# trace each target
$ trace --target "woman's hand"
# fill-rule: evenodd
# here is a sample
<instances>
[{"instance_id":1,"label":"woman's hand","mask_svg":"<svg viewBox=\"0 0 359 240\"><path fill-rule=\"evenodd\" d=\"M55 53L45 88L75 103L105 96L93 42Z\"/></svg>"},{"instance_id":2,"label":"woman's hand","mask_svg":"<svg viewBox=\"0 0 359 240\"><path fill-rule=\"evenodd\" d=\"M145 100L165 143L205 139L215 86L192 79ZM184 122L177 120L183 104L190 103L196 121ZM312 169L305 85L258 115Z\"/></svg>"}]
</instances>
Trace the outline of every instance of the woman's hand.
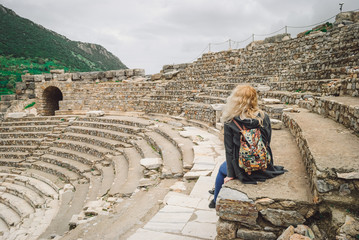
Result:
<instances>
[{"instance_id":1,"label":"woman's hand","mask_svg":"<svg viewBox=\"0 0 359 240\"><path fill-rule=\"evenodd\" d=\"M235 179L232 177L225 177L224 179L224 183L227 183L229 181Z\"/></svg>"}]
</instances>

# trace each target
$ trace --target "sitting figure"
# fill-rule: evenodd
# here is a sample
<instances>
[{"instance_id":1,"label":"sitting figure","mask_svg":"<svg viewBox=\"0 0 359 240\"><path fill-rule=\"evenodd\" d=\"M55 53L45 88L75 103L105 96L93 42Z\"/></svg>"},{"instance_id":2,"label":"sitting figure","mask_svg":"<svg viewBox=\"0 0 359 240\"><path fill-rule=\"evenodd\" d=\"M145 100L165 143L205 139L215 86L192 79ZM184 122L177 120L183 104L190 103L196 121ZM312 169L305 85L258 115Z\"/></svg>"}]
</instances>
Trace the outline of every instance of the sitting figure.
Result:
<instances>
[{"instance_id":1,"label":"sitting figure","mask_svg":"<svg viewBox=\"0 0 359 240\"><path fill-rule=\"evenodd\" d=\"M216 178L215 185L214 198L209 205L210 208L214 208L216 204L216 200L219 192L223 184L234 179L238 179L245 184L257 184L258 181L263 182L278 175L283 174L286 170L281 166L274 166L272 152L270 147L271 137L271 123L268 115L259 109L258 104L258 98L256 90L252 87L247 85L238 85L232 92L228 98L222 114L222 120L224 123L224 141L226 160L220 167Z\"/></svg>"}]
</instances>

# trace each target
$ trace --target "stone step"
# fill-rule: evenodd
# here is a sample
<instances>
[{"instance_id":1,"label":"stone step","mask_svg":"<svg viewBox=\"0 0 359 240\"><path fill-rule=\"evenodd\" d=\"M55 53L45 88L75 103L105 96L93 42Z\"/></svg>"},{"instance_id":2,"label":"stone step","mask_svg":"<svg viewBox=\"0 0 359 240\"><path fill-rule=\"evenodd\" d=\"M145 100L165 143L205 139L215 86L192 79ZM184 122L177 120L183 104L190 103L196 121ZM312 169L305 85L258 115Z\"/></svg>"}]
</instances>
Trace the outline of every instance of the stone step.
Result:
<instances>
[{"instance_id":1,"label":"stone step","mask_svg":"<svg viewBox=\"0 0 359 240\"><path fill-rule=\"evenodd\" d=\"M58 194L60 189L64 188L64 185L67 183L57 176L50 173L39 170L34 168L30 168L31 165L26 165L24 166L25 172L24 176L30 178L27 184L30 184L34 189L38 189L43 194L49 197L56 199L58 198ZM23 179L22 179L18 181L23 181ZM35 179L37 181L35 181L31 179Z\"/></svg>"},{"instance_id":2,"label":"stone step","mask_svg":"<svg viewBox=\"0 0 359 240\"><path fill-rule=\"evenodd\" d=\"M283 166L289 171L272 179L268 179L264 182L258 182L257 185L249 184L244 184L237 180L230 181L223 186L218 196L216 210L221 220L218 222L217 235L223 239L223 234L236 234L232 232L225 232L223 227L224 221L230 224L240 224L242 229L257 233L263 231L264 227L268 230L268 234L271 234L274 225L276 230L280 229L284 230L290 225L302 224L316 213L317 209L317 205L313 202L313 196L310 189L309 179L306 172L305 166L301 158L300 151L294 138L288 129L281 129L272 132L271 146L274 158L273 160L274 164ZM275 222L270 216L274 216ZM257 223L264 223L259 225Z\"/></svg>"},{"instance_id":3,"label":"stone step","mask_svg":"<svg viewBox=\"0 0 359 240\"><path fill-rule=\"evenodd\" d=\"M101 137L118 141L123 142L124 147L127 147L126 143L129 144L132 139L137 139L137 137L132 134L120 133L115 132L111 130L102 129L85 127L81 126L71 126L66 129L67 132L79 133L80 134L85 134L93 136Z\"/></svg>"},{"instance_id":4,"label":"stone step","mask_svg":"<svg viewBox=\"0 0 359 240\"><path fill-rule=\"evenodd\" d=\"M0 146L7 145L25 145L27 146L38 145L45 139L41 138L9 138L7 139L0 139Z\"/></svg>"},{"instance_id":5,"label":"stone step","mask_svg":"<svg viewBox=\"0 0 359 240\"><path fill-rule=\"evenodd\" d=\"M4 220L3 221L0 213L0 236L5 239L7 239L7 237L9 233L9 228L7 224Z\"/></svg>"},{"instance_id":6,"label":"stone step","mask_svg":"<svg viewBox=\"0 0 359 240\"><path fill-rule=\"evenodd\" d=\"M312 189L315 196L326 201L354 207L353 206L359 207L359 204L355 196L359 193L359 190L355 183L359 178L359 144L359 138L342 125L334 121L304 109L300 109L300 113L284 113L282 118L283 122L291 131L298 143L310 177Z\"/></svg>"},{"instance_id":7,"label":"stone step","mask_svg":"<svg viewBox=\"0 0 359 240\"><path fill-rule=\"evenodd\" d=\"M25 159L15 159L17 158L12 159L4 158L0 158L0 166L7 166L14 167L19 166L20 163L25 161Z\"/></svg>"},{"instance_id":8,"label":"stone step","mask_svg":"<svg viewBox=\"0 0 359 240\"><path fill-rule=\"evenodd\" d=\"M38 148L38 146L20 146L22 145L18 146L9 145L3 146L5 145L0 145L0 153L3 152L32 152Z\"/></svg>"},{"instance_id":9,"label":"stone step","mask_svg":"<svg viewBox=\"0 0 359 240\"><path fill-rule=\"evenodd\" d=\"M115 196L121 194L121 190L125 184L129 176L128 174L129 172L129 164L125 157L122 155L117 155L119 156L114 156L112 159L112 164L113 162L115 172L114 177L114 179L110 190L109 193L110 196Z\"/></svg>"},{"instance_id":10,"label":"stone step","mask_svg":"<svg viewBox=\"0 0 359 240\"><path fill-rule=\"evenodd\" d=\"M31 139L32 138L41 138L45 137L48 133L49 132L4 132L0 133L0 138L5 140L8 139L18 138L22 139L27 138Z\"/></svg>"},{"instance_id":11,"label":"stone step","mask_svg":"<svg viewBox=\"0 0 359 240\"><path fill-rule=\"evenodd\" d=\"M194 99L195 102L206 104L224 104L226 100L226 97L219 97L207 95L202 95L198 96L195 96Z\"/></svg>"},{"instance_id":12,"label":"stone step","mask_svg":"<svg viewBox=\"0 0 359 240\"><path fill-rule=\"evenodd\" d=\"M102 166L101 164L97 164L97 168L100 170L102 178L100 188L97 197L102 196L103 196L109 192L114 182L115 176L114 169L112 165L108 166Z\"/></svg>"},{"instance_id":13,"label":"stone step","mask_svg":"<svg viewBox=\"0 0 359 240\"><path fill-rule=\"evenodd\" d=\"M27 167L32 168L60 177L59 178L63 181L67 182L71 181L74 181L81 178L79 175L74 172L70 171L67 169L50 163L38 161L33 163L29 166Z\"/></svg>"},{"instance_id":14,"label":"stone step","mask_svg":"<svg viewBox=\"0 0 359 240\"><path fill-rule=\"evenodd\" d=\"M140 154L142 157L143 158L161 158L160 154L156 151L160 151L159 150L158 146L156 149L156 143L152 142L150 144L147 140L143 139L141 139L139 140L133 141L133 144L136 149Z\"/></svg>"},{"instance_id":15,"label":"stone step","mask_svg":"<svg viewBox=\"0 0 359 240\"><path fill-rule=\"evenodd\" d=\"M39 176L34 174L29 174L32 176L20 175L10 174L4 173L0 173L0 177L10 177L14 180L13 184L14 183L18 185L24 186L29 189L30 189L35 192L40 196L49 197L53 199L57 199L58 197L58 190L59 192L58 186L54 185L49 179L45 178Z\"/></svg>"},{"instance_id":16,"label":"stone step","mask_svg":"<svg viewBox=\"0 0 359 240\"><path fill-rule=\"evenodd\" d=\"M261 109L267 113L271 118L277 119L281 119L282 114L285 109L289 109L288 110L294 106L295 105L279 104L266 104L261 106Z\"/></svg>"},{"instance_id":17,"label":"stone step","mask_svg":"<svg viewBox=\"0 0 359 240\"><path fill-rule=\"evenodd\" d=\"M46 121L18 121L8 122L10 121L5 122L5 121L0 124L0 126L5 127L23 126L33 126L46 125L55 126L60 123L62 122L58 120L48 120Z\"/></svg>"},{"instance_id":18,"label":"stone step","mask_svg":"<svg viewBox=\"0 0 359 240\"><path fill-rule=\"evenodd\" d=\"M18 225L21 221L21 219L18 213L6 205L0 202L0 219L1 219L7 224L8 228Z\"/></svg>"},{"instance_id":19,"label":"stone step","mask_svg":"<svg viewBox=\"0 0 359 240\"><path fill-rule=\"evenodd\" d=\"M281 91L270 91L262 93L262 97L269 97L273 98L280 99L282 103L297 104L301 107L305 108L327 117L327 116L349 128L359 133L359 126L358 122L359 118L359 102L357 97L343 96L338 97L334 96L327 96L323 97L319 94L311 93L301 93Z\"/></svg>"},{"instance_id":20,"label":"stone step","mask_svg":"<svg viewBox=\"0 0 359 240\"><path fill-rule=\"evenodd\" d=\"M111 192L112 191L109 192L114 194L119 192L122 196L131 196L138 186L140 181L143 177L143 172L144 168L140 165L141 156L135 148L127 148L122 150L125 158L129 165L128 168L127 179L124 185L121 186L120 189L116 189Z\"/></svg>"},{"instance_id":21,"label":"stone step","mask_svg":"<svg viewBox=\"0 0 359 240\"><path fill-rule=\"evenodd\" d=\"M66 117L68 116L43 116L39 117L26 117L14 119L15 118L6 118L3 122L7 123L10 122L32 122L37 121L42 122L40 121L44 122L57 120L58 121L66 121Z\"/></svg>"},{"instance_id":22,"label":"stone step","mask_svg":"<svg viewBox=\"0 0 359 240\"><path fill-rule=\"evenodd\" d=\"M114 151L101 147L86 143L74 141L66 140L60 140L62 139L55 141L53 145L55 147L68 149L73 150L79 152L90 154L98 158L103 158L106 154L113 153Z\"/></svg>"},{"instance_id":23,"label":"stone step","mask_svg":"<svg viewBox=\"0 0 359 240\"><path fill-rule=\"evenodd\" d=\"M90 166L78 161L71 159L49 154L45 154L40 157L40 159L41 161L48 162L62 167L68 169L77 173L80 175L85 172L89 172L92 170L94 170L93 166Z\"/></svg>"},{"instance_id":24,"label":"stone step","mask_svg":"<svg viewBox=\"0 0 359 240\"><path fill-rule=\"evenodd\" d=\"M25 132L51 132L54 128L57 125L27 125L23 126L16 125L14 126L1 126L0 128L0 132Z\"/></svg>"},{"instance_id":25,"label":"stone step","mask_svg":"<svg viewBox=\"0 0 359 240\"><path fill-rule=\"evenodd\" d=\"M324 97L315 97L311 100L303 100L299 102L299 106L306 108L314 112L324 116L332 119L342 124L346 127L351 129L358 133L359 133L359 97L342 96L338 97L332 96L326 96Z\"/></svg>"},{"instance_id":26,"label":"stone step","mask_svg":"<svg viewBox=\"0 0 359 240\"><path fill-rule=\"evenodd\" d=\"M125 146L121 144L121 142L101 137L91 135L67 132L60 138L63 139L69 139L67 140L82 142L87 143L105 148L112 150L113 150L118 147L122 147Z\"/></svg>"},{"instance_id":27,"label":"stone step","mask_svg":"<svg viewBox=\"0 0 359 240\"><path fill-rule=\"evenodd\" d=\"M178 150L176 146L174 145L168 140L157 132L146 132L145 134L155 142L160 151L163 160L162 177L168 177L166 178L177 177L181 177L183 174L183 166L181 154Z\"/></svg>"},{"instance_id":28,"label":"stone step","mask_svg":"<svg viewBox=\"0 0 359 240\"><path fill-rule=\"evenodd\" d=\"M126 125L141 128L145 128L153 124L152 122L146 119L142 118L139 117L138 114L132 114L132 113L128 115L118 116L106 116L99 118L84 118L81 120L86 121L91 121L109 123L120 125ZM142 116L142 114L139 115Z\"/></svg>"},{"instance_id":29,"label":"stone step","mask_svg":"<svg viewBox=\"0 0 359 240\"><path fill-rule=\"evenodd\" d=\"M0 159L18 159L25 160L26 158L26 157L30 156L30 154L25 152L0 152Z\"/></svg>"},{"instance_id":30,"label":"stone step","mask_svg":"<svg viewBox=\"0 0 359 240\"><path fill-rule=\"evenodd\" d=\"M176 146L179 151L181 155L182 160L184 169L190 169L193 165L194 156L193 153L193 143L190 139L182 137L177 130L174 129L174 127L166 124L159 124L158 128L154 130L164 137L174 145Z\"/></svg>"},{"instance_id":31,"label":"stone step","mask_svg":"<svg viewBox=\"0 0 359 240\"><path fill-rule=\"evenodd\" d=\"M6 187L5 192L12 194L21 198L25 200L34 208L40 208L45 203L45 199L31 189L24 186L6 182L5 182L0 185L4 187Z\"/></svg>"},{"instance_id":32,"label":"stone step","mask_svg":"<svg viewBox=\"0 0 359 240\"><path fill-rule=\"evenodd\" d=\"M25 200L21 198L16 196L9 193L4 192L0 192L0 202L6 205L14 210L21 218L25 218L29 216L30 214L34 212L34 208Z\"/></svg>"},{"instance_id":33,"label":"stone step","mask_svg":"<svg viewBox=\"0 0 359 240\"><path fill-rule=\"evenodd\" d=\"M130 134L136 134L140 132L141 132L141 128L126 125L112 124L114 123L99 122L79 121L74 121L73 123L72 121L72 126L79 126L93 128L104 129L113 131L118 132Z\"/></svg>"},{"instance_id":34,"label":"stone step","mask_svg":"<svg viewBox=\"0 0 359 240\"><path fill-rule=\"evenodd\" d=\"M76 151L70 149L54 147L50 147L47 151L47 153L61 157L69 159L72 159L85 164L88 165L93 165L101 160L102 159L89 154Z\"/></svg>"},{"instance_id":35,"label":"stone step","mask_svg":"<svg viewBox=\"0 0 359 240\"><path fill-rule=\"evenodd\" d=\"M51 221L51 222L44 232L41 234L40 239L50 239L54 235L62 236L69 231L69 223L73 215L79 214L83 208L86 201L86 197L89 190L89 184L78 184L74 183L74 187L75 191L67 191L62 194L62 198L61 203L58 209L58 213Z\"/></svg>"}]
</instances>

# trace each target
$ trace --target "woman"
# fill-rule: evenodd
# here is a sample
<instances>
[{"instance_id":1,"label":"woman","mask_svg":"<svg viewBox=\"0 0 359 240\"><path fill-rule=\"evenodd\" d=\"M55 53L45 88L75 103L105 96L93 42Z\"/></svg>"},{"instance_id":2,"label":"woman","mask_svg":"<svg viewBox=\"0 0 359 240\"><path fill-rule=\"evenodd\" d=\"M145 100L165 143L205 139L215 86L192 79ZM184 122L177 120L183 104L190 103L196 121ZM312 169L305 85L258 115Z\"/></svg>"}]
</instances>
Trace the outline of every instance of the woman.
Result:
<instances>
[{"instance_id":1,"label":"woman","mask_svg":"<svg viewBox=\"0 0 359 240\"><path fill-rule=\"evenodd\" d=\"M222 120L224 123L224 141L226 157L226 161L221 165L216 179L214 197L209 206L210 208L214 208L218 194L222 186L222 184L234 179L238 179L245 184L257 184L258 181L263 182L267 179L272 178L285 172L283 167L273 165L273 155L270 147L271 135L271 127L270 120L267 114L260 110L258 106L258 98L256 90L252 87L247 85L238 85L232 92L228 98L222 116ZM263 141L272 159L265 171L260 170L252 172L250 175L245 172L244 169L240 168L238 163L239 155L240 138L241 136L240 130L233 121L233 118L242 128L243 126L247 129L260 128Z\"/></svg>"}]
</instances>

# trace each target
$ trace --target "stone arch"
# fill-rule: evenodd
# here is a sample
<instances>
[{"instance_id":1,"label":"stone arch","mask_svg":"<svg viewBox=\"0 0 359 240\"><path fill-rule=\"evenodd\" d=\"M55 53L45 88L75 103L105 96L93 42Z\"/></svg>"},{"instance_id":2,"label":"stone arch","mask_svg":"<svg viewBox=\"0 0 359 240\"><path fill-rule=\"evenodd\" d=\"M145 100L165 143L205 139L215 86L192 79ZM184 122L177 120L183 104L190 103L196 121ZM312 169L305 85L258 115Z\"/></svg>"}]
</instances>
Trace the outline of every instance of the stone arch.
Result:
<instances>
[{"instance_id":1,"label":"stone arch","mask_svg":"<svg viewBox=\"0 0 359 240\"><path fill-rule=\"evenodd\" d=\"M48 116L50 116L55 115L55 111L58 110L59 110L59 101L63 100L63 95L60 89L54 86L48 86L43 92L42 97L44 105L44 109L43 115Z\"/></svg>"}]
</instances>

